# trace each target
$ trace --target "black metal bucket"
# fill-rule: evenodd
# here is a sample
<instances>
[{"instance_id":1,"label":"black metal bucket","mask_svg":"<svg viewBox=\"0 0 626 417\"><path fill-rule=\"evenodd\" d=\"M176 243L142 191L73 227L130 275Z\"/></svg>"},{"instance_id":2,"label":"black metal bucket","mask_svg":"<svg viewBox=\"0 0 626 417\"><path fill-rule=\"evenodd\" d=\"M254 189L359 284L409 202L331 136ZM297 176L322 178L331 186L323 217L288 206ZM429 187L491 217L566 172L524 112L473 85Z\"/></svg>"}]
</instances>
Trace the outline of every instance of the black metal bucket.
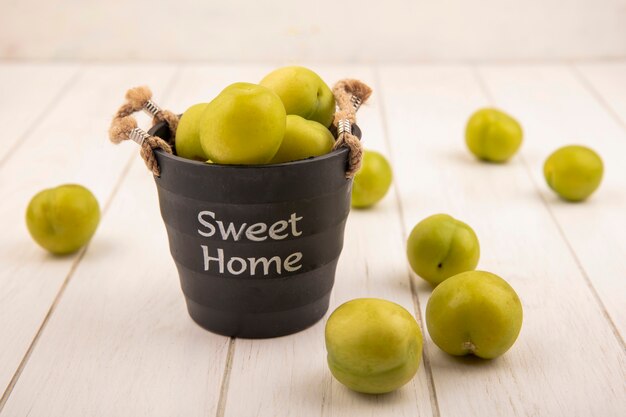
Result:
<instances>
[{"instance_id":1,"label":"black metal bucket","mask_svg":"<svg viewBox=\"0 0 626 417\"><path fill-rule=\"evenodd\" d=\"M155 177L162 216L168 233L170 250L177 267L190 316L202 327L219 334L245 338L266 338L295 333L316 323L327 311L338 259L342 249L345 223L349 212L352 181L345 178L349 151L342 148L325 155L305 160L275 165L251 166L214 165L188 160L160 151L155 152L162 176ZM170 133L166 124L157 124L148 133L169 140Z\"/></svg>"}]
</instances>

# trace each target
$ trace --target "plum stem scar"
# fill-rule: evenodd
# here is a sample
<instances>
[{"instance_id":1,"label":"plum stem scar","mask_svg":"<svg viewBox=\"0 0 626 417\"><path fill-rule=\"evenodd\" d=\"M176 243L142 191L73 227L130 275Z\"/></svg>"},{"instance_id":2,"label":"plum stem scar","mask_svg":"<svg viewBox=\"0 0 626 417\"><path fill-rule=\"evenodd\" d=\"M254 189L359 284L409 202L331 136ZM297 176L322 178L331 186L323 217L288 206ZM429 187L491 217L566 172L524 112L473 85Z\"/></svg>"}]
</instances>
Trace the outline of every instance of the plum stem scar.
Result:
<instances>
[{"instance_id":1,"label":"plum stem scar","mask_svg":"<svg viewBox=\"0 0 626 417\"><path fill-rule=\"evenodd\" d=\"M464 341L462 345L463 349L471 353L474 353L476 349L476 346L470 341Z\"/></svg>"}]
</instances>

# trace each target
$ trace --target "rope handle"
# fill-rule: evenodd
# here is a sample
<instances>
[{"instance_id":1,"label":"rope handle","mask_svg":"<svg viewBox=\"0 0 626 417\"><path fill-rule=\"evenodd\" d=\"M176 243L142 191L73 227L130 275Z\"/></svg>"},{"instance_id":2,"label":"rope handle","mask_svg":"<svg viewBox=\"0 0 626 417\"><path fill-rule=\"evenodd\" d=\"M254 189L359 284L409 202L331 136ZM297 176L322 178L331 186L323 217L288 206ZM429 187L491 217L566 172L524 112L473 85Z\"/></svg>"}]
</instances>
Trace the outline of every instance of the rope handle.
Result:
<instances>
[{"instance_id":1,"label":"rope handle","mask_svg":"<svg viewBox=\"0 0 626 417\"><path fill-rule=\"evenodd\" d=\"M147 166L156 177L160 176L160 170L154 153L157 148L171 154L179 119L177 115L170 111L162 109L152 100L152 92L148 87L142 86L129 89L125 95L126 101L118 110L113 118L109 131L109 138L113 143L118 144L126 140L132 140L141 146L140 153ZM333 150L343 147L349 148L349 160L345 178L352 178L360 168L362 162L363 152L362 145L358 137L353 134L352 129L356 122L356 113L362 104L366 102L372 92L371 88L357 80L347 79L337 82L333 88L337 107L332 126L337 133L337 139L334 144ZM144 130L138 127L137 122L133 114L142 110L146 112L153 118L153 125L159 122L165 122L169 127L171 134L171 144L159 137L152 136Z\"/></svg>"},{"instance_id":2,"label":"rope handle","mask_svg":"<svg viewBox=\"0 0 626 417\"><path fill-rule=\"evenodd\" d=\"M109 138L113 143L118 144L125 140L131 140L140 145L140 154L147 166L156 177L160 176L160 170L154 152L157 149L162 149L166 152L172 154L172 149L171 145L161 138L156 136L152 136L142 129L138 127L137 122L133 114L142 110L153 118L153 124L160 122L166 122L170 129L172 138L174 138L178 123L178 116L171 112L160 108L156 103L152 101L152 92L146 85L129 89L125 95L126 101L118 110L114 116L109 131Z\"/></svg>"},{"instance_id":3,"label":"rope handle","mask_svg":"<svg viewBox=\"0 0 626 417\"><path fill-rule=\"evenodd\" d=\"M360 168L362 163L363 153L363 147L359 137L355 136L352 131L352 126L356 124L356 113L362 105L368 100L372 93L372 89L361 81L352 79L345 79L336 83L332 90L336 100L337 110L334 116L333 126L337 129L337 139L333 147L333 150L346 146L349 150L349 156L348 169L346 172L346 178L353 178Z\"/></svg>"}]
</instances>

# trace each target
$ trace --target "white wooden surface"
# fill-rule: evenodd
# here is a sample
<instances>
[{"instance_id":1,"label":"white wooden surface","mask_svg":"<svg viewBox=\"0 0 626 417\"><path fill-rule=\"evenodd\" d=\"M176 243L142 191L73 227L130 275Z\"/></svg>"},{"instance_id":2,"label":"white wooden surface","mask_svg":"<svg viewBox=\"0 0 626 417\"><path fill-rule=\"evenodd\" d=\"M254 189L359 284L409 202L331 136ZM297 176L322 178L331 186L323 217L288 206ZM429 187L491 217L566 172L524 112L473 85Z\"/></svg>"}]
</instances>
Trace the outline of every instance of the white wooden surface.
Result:
<instances>
[{"instance_id":1,"label":"white wooden surface","mask_svg":"<svg viewBox=\"0 0 626 417\"><path fill-rule=\"evenodd\" d=\"M1 1L3 13L0 17L0 57L10 59L105 60L145 59L224 62L287 61L311 60L316 62L341 63L404 62L477 60L608 59L626 56L626 0L445 0L388 0L384 1L336 0L299 1L283 0L250 1L246 0L160 0L157 4L149 0L52 0Z\"/></svg>"},{"instance_id":2,"label":"white wooden surface","mask_svg":"<svg viewBox=\"0 0 626 417\"><path fill-rule=\"evenodd\" d=\"M366 145L389 156L395 171L394 188L374 210L351 212L330 309L352 298L368 295L390 299L415 313L425 335L424 359L415 380L393 394L370 397L353 393L332 379L326 366L323 334L324 320L300 334L269 340L233 340L203 331L188 318L156 202L156 189L133 144L111 145L106 141L106 127L126 88L141 83L149 84L162 105L181 111L194 102L210 99L226 84L236 80L257 81L268 70L268 66L140 65L93 65L73 66L1 64L0 74L10 74L15 83L1 79L0 119L7 128L0 167L0 346L0 417L37 416L467 416L621 416L626 414L626 297L626 165L622 162L626 149L626 62L606 64L468 67L452 66L315 67L324 78L359 77L376 88L371 103L359 112ZM481 241L482 255L479 268L499 273L519 292L526 316L519 340L507 354L493 362L449 357L429 340L422 318L431 288L410 272L404 253L405 237L417 220L437 212L447 212L472 224ZM28 199L39 189L70 181L83 183L94 191L104 209L100 229L85 252L66 258L49 257L31 242L22 219ZM546 189L540 169L544 159L554 148L569 142L586 143L598 150L607 165L604 183L593 199L583 204L563 204ZM486 104L496 105L515 115L525 128L525 141L519 155L506 165L485 165L474 160L463 147L463 126L470 112Z\"/></svg>"},{"instance_id":3,"label":"white wooden surface","mask_svg":"<svg viewBox=\"0 0 626 417\"><path fill-rule=\"evenodd\" d=\"M5 131L0 152L0 164L21 145L26 137L37 125L68 87L76 80L78 73L78 65L48 65L44 68L34 64L26 64L17 63L3 65L0 69L0 118L0 123ZM24 80L28 80L26 86Z\"/></svg>"},{"instance_id":4,"label":"white wooden surface","mask_svg":"<svg viewBox=\"0 0 626 417\"><path fill-rule=\"evenodd\" d=\"M57 259L32 246L24 221L25 209L31 197L41 189L69 182L87 184L105 208L131 154L136 155L136 150L125 148L116 150L101 139L110 121L110 115L119 101L120 94L127 86L143 82L154 84L154 88L164 89L173 73L170 67L154 68L127 66L84 68L75 81L28 132L27 136L18 139L23 143L8 156L0 168L0 215L3 231L0 235L0 259L3 267L0 271L0 332L3 341L0 353L0 381L5 387L14 375L61 289L70 276L82 254ZM30 75L28 70L23 77L13 79L25 90L36 89L26 95L35 96L40 86L36 83L30 84ZM49 82L53 87L58 81L50 76ZM24 120L26 116L18 116L15 120ZM16 143L8 137L7 144ZM2 100L12 101L10 95ZM42 67L40 71L45 73L48 68ZM42 111L33 105L33 111ZM24 106L24 112L31 111Z\"/></svg>"},{"instance_id":5,"label":"white wooden surface","mask_svg":"<svg viewBox=\"0 0 626 417\"><path fill-rule=\"evenodd\" d=\"M516 344L508 354L486 365L473 360L453 360L429 342L427 348L432 355L431 365L441 415L531 415L539 410L544 415L617 415L624 403L615 402L617 386L623 394L625 368L623 346L616 339L599 306L538 193L538 187L529 176L520 157L505 165L478 164L465 149L462 137L466 118L473 110L488 103L488 99L471 69L456 67L381 69L381 82L378 86L386 105L393 164L395 168L406 233L422 218L438 212L449 213L473 226L481 242L481 260L478 268L495 272L510 282L522 299L525 317L522 332ZM425 307L430 291L426 284L418 280L418 292L421 308ZM538 138L530 129L522 152L524 156ZM604 343L586 343L578 349L572 347L571 340L602 340ZM525 115L514 113L525 127ZM523 71L532 83L541 81ZM619 279L612 278L616 289L622 285ZM518 81L511 77L509 86L518 85ZM530 86L520 83L521 91L527 91Z\"/></svg>"}]
</instances>

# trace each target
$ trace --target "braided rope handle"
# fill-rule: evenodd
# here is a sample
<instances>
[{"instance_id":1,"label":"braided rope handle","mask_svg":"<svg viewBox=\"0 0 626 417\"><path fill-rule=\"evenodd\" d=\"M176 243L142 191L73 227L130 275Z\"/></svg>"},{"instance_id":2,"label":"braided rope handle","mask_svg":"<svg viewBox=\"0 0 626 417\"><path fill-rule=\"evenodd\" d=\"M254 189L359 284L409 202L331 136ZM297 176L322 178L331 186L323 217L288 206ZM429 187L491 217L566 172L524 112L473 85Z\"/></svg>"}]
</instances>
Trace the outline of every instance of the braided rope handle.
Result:
<instances>
[{"instance_id":1,"label":"braided rope handle","mask_svg":"<svg viewBox=\"0 0 626 417\"><path fill-rule=\"evenodd\" d=\"M109 131L109 138L113 143L118 144L126 140L132 140L141 146L140 154L147 166L156 177L160 176L160 170L154 153L156 149L162 149L166 152L171 154L179 119L177 115L170 111L161 109L152 99L152 93L148 87L142 86L128 90L125 97L126 101L117 111L112 121ZM333 88L337 109L334 117L333 126L337 133L337 139L334 144L333 150L343 147L349 148L349 160L345 178L352 178L361 167L363 152L362 145L358 137L352 134L352 127L356 122L356 113L362 104L366 102L372 92L371 88L357 80L347 79L337 82ZM171 144L159 137L152 136L138 126L133 114L141 110L145 111L153 117L153 124L160 122L166 122L171 132Z\"/></svg>"},{"instance_id":2,"label":"braided rope handle","mask_svg":"<svg viewBox=\"0 0 626 417\"><path fill-rule=\"evenodd\" d=\"M133 114L142 110L146 112L153 117L153 124L163 121L167 123L170 129L172 138L174 139L179 119L177 115L167 110L162 109L152 101L152 92L146 85L128 90L125 97L126 101L117 111L112 121L109 131L109 138L113 143L118 144L125 140L132 140L141 146L140 153L147 166L156 177L160 176L160 170L154 152L157 149L162 149L166 152L172 154L172 149L171 145L159 137L150 135L144 130L138 127L137 122Z\"/></svg>"},{"instance_id":3,"label":"braided rope handle","mask_svg":"<svg viewBox=\"0 0 626 417\"><path fill-rule=\"evenodd\" d=\"M367 101L372 93L372 89L361 81L352 79L345 79L336 83L332 90L335 98L338 109L335 114L333 124L337 131L337 139L332 149L337 149L341 147L348 147L350 152L349 155L348 170L346 172L346 178L353 178L360 168L362 163L363 153L363 148L360 139L352 133L352 126L356 124L356 113L363 103Z\"/></svg>"}]
</instances>

